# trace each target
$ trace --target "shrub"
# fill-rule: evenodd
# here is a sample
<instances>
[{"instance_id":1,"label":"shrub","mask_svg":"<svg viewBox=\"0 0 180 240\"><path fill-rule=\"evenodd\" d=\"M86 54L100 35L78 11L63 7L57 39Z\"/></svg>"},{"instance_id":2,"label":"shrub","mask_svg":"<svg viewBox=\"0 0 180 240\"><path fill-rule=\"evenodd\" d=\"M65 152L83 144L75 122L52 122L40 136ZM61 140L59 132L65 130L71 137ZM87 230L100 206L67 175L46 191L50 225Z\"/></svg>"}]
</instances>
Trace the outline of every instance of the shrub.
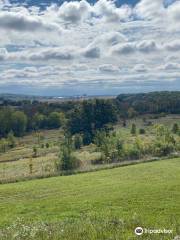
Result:
<instances>
[{"instance_id":1,"label":"shrub","mask_svg":"<svg viewBox=\"0 0 180 240\"><path fill-rule=\"evenodd\" d=\"M80 162L81 164L80 160L75 157L72 153L71 147L63 145L65 146L62 146L60 153L60 170L64 170L64 171L76 169L76 168L80 167Z\"/></svg>"},{"instance_id":2,"label":"shrub","mask_svg":"<svg viewBox=\"0 0 180 240\"><path fill-rule=\"evenodd\" d=\"M128 144L124 150L124 154L126 158L133 160L134 159L139 159L140 155L140 151L135 145L129 144Z\"/></svg>"},{"instance_id":3,"label":"shrub","mask_svg":"<svg viewBox=\"0 0 180 240\"><path fill-rule=\"evenodd\" d=\"M140 128L139 130L139 134L145 134L146 133L145 130L146 129Z\"/></svg>"},{"instance_id":4,"label":"shrub","mask_svg":"<svg viewBox=\"0 0 180 240\"><path fill-rule=\"evenodd\" d=\"M101 153L101 156L98 158L91 160L91 163L94 164L103 164L107 162L107 159L104 153Z\"/></svg>"},{"instance_id":5,"label":"shrub","mask_svg":"<svg viewBox=\"0 0 180 240\"><path fill-rule=\"evenodd\" d=\"M131 129L131 134L135 135L136 133L136 126L133 122Z\"/></svg>"},{"instance_id":6,"label":"shrub","mask_svg":"<svg viewBox=\"0 0 180 240\"><path fill-rule=\"evenodd\" d=\"M37 157L37 153L38 151L36 146L34 146L33 149L33 157L36 158Z\"/></svg>"},{"instance_id":7,"label":"shrub","mask_svg":"<svg viewBox=\"0 0 180 240\"><path fill-rule=\"evenodd\" d=\"M14 147L16 146L16 138L14 136L13 132L10 132L7 137L7 139L9 147L13 148Z\"/></svg>"},{"instance_id":8,"label":"shrub","mask_svg":"<svg viewBox=\"0 0 180 240\"><path fill-rule=\"evenodd\" d=\"M175 150L175 148L174 144L165 142L163 142L159 141L155 143L154 146L154 153L155 155L160 157L169 155L171 153Z\"/></svg>"},{"instance_id":9,"label":"shrub","mask_svg":"<svg viewBox=\"0 0 180 240\"><path fill-rule=\"evenodd\" d=\"M172 126L172 131L175 135L176 134L179 132L179 127L177 123L174 123L173 128Z\"/></svg>"},{"instance_id":10,"label":"shrub","mask_svg":"<svg viewBox=\"0 0 180 240\"><path fill-rule=\"evenodd\" d=\"M74 145L75 149L80 149L81 148L83 144L83 140L81 135L80 134L76 134L74 137Z\"/></svg>"},{"instance_id":11,"label":"shrub","mask_svg":"<svg viewBox=\"0 0 180 240\"><path fill-rule=\"evenodd\" d=\"M118 139L116 143L116 148L118 152L119 157L121 157L123 153L123 141L119 139Z\"/></svg>"},{"instance_id":12,"label":"shrub","mask_svg":"<svg viewBox=\"0 0 180 240\"><path fill-rule=\"evenodd\" d=\"M3 137L0 141L0 152L4 152L2 153L6 152L9 146L8 144L9 144L7 140L4 138Z\"/></svg>"}]
</instances>

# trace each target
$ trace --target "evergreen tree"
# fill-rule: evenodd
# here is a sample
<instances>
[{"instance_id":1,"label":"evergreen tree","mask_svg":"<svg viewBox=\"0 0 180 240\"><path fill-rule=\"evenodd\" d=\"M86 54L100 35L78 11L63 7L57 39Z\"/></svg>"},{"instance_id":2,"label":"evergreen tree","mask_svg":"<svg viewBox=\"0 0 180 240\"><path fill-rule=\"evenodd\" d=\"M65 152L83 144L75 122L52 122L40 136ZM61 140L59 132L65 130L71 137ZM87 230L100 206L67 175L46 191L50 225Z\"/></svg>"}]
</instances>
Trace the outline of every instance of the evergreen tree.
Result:
<instances>
[{"instance_id":1,"label":"evergreen tree","mask_svg":"<svg viewBox=\"0 0 180 240\"><path fill-rule=\"evenodd\" d=\"M135 135L136 133L136 126L133 122L131 129L131 134Z\"/></svg>"},{"instance_id":2,"label":"evergreen tree","mask_svg":"<svg viewBox=\"0 0 180 240\"><path fill-rule=\"evenodd\" d=\"M176 134L179 132L179 127L177 123L174 123L173 128L172 126L172 131L175 135Z\"/></svg>"}]
</instances>

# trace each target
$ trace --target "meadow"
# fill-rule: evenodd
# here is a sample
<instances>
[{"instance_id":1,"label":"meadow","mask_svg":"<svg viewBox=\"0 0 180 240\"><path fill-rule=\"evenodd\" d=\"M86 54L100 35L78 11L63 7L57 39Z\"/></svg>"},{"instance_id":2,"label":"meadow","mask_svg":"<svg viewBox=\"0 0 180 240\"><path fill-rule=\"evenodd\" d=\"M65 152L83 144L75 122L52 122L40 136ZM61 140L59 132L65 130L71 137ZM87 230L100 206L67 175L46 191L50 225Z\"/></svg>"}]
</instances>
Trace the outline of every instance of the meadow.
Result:
<instances>
[{"instance_id":1,"label":"meadow","mask_svg":"<svg viewBox=\"0 0 180 240\"><path fill-rule=\"evenodd\" d=\"M0 153L0 182L10 182L33 178L38 178L63 174L57 170L57 164L59 160L59 153L60 147L63 137L63 133L62 129L55 129L53 130L47 130L37 131L16 139L16 145L15 147L4 152ZM131 127L134 122L137 128L137 133L142 127L145 131L145 134L141 135L138 134L139 137L145 144L153 140L155 136L155 125L162 124L171 130L174 123L179 123L180 119L179 115L168 115L157 118L153 118L152 116L146 116L146 123L144 123L144 116L128 120L125 127L122 127L122 122L118 122L114 127L114 131L116 134L116 138L121 139L129 144L134 144L137 135L131 135ZM81 164L79 168L75 172L83 172L101 169L118 165L122 165L126 164L126 161L121 161L117 163L110 163L102 164L98 162L101 157L101 150L94 144L92 143L82 147L73 151L73 155L80 160ZM147 156L142 159L133 159L128 163L152 160L152 156ZM179 142L179 136L175 134L176 141ZM36 156L34 156L34 148L36 148ZM150 125L146 124L148 122L152 123Z\"/></svg>"},{"instance_id":2,"label":"meadow","mask_svg":"<svg viewBox=\"0 0 180 240\"><path fill-rule=\"evenodd\" d=\"M73 128L68 127L68 122L53 129L38 129L24 132L22 136L10 132L0 141L0 239L5 240L108 240L133 240L138 238L133 231L139 226L148 229L166 229L172 232L167 234L143 234L139 239L156 240L178 240L180 235L180 189L179 185L180 179L180 132L179 128L180 114L141 114L131 117L135 112L129 109L129 117L125 120L121 117L113 124L105 125L94 132L93 124L87 125L89 118L83 123L89 132L78 132L81 124L77 124L78 114L73 115L68 119L72 124ZM51 113L59 120L60 113ZM99 121L95 114L95 122L98 127ZM68 135L67 128L72 134ZM84 105L84 110L88 106Z\"/></svg>"},{"instance_id":3,"label":"meadow","mask_svg":"<svg viewBox=\"0 0 180 240\"><path fill-rule=\"evenodd\" d=\"M145 234L137 238L142 239L178 239L177 236L180 235L180 208L179 204L180 200L180 190L179 186L180 178L180 157L175 159L163 160L152 162L89 173L66 176L55 177L43 179L0 185L0 211L1 215L0 222L0 239L4 240L21 239L50 239L54 240L67 239L79 240L84 239L94 240L109 239L137 239L134 233L135 227L140 226L144 228L157 229L169 229L173 230L172 234Z\"/></svg>"}]
</instances>

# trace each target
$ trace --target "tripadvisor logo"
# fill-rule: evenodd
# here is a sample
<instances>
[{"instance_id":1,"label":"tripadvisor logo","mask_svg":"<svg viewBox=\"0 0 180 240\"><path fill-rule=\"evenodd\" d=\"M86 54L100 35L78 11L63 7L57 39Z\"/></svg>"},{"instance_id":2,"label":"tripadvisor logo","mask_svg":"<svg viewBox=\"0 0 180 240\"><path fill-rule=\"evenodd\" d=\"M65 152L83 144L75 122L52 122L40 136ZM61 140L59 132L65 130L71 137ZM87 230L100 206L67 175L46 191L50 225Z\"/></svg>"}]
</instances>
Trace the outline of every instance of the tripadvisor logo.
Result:
<instances>
[{"instance_id":1,"label":"tripadvisor logo","mask_svg":"<svg viewBox=\"0 0 180 240\"><path fill-rule=\"evenodd\" d=\"M135 234L139 236L143 234L172 234L173 232L173 230L171 229L164 229L166 228L160 229L150 229L144 228L144 229L141 227L136 227L135 230Z\"/></svg>"},{"instance_id":2,"label":"tripadvisor logo","mask_svg":"<svg viewBox=\"0 0 180 240\"><path fill-rule=\"evenodd\" d=\"M137 227L135 230L135 234L140 236L141 235L143 234L143 228L141 227Z\"/></svg>"}]
</instances>

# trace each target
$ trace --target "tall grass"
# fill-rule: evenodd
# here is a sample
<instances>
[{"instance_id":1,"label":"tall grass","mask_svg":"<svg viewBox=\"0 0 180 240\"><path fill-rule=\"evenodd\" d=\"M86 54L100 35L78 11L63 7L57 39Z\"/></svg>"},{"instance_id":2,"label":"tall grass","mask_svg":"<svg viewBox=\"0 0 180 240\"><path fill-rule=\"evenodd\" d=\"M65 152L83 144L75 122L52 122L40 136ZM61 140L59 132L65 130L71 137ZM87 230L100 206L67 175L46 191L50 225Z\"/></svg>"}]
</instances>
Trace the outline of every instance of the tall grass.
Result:
<instances>
[{"instance_id":1,"label":"tall grass","mask_svg":"<svg viewBox=\"0 0 180 240\"><path fill-rule=\"evenodd\" d=\"M130 239L133 240L137 239L137 237L134 232L134 230L137 226L148 227L143 225L145 224L136 216L132 216L130 220L126 221L115 216L104 214L100 216L96 214L90 215L86 214L78 218L69 218L62 221L51 223L42 222L32 223L27 223L22 219L18 219L11 225L5 228L0 230L0 239L3 240L126 240ZM173 230L173 234L143 234L142 236L138 236L138 239L156 240L169 240L178 239L178 233L180 233L176 222L172 222L170 228Z\"/></svg>"}]
</instances>

